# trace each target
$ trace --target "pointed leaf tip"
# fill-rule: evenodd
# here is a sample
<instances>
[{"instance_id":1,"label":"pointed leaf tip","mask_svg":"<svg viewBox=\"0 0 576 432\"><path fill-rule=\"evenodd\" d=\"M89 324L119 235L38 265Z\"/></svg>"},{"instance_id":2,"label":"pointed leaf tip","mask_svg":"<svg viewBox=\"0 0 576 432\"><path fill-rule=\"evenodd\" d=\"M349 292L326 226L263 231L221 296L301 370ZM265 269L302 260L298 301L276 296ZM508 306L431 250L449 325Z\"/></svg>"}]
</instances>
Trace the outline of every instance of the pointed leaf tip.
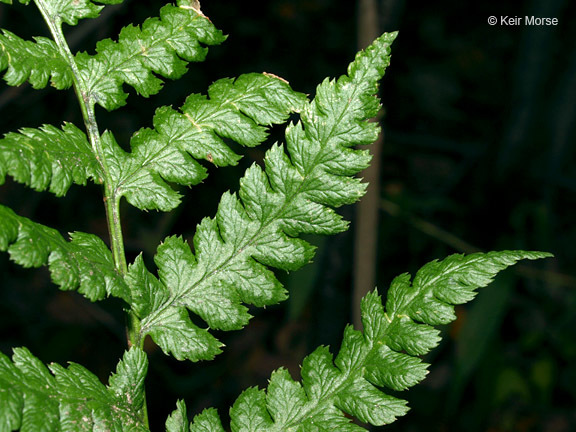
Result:
<instances>
[{"instance_id":1,"label":"pointed leaf tip","mask_svg":"<svg viewBox=\"0 0 576 432\"><path fill-rule=\"evenodd\" d=\"M266 74L249 74L233 79L220 79L209 88L208 96L191 95L181 109L181 114L170 108L159 109L154 122L155 132L174 145L182 139L182 146L194 146L196 150L186 148L186 152L199 157L209 154L212 162L220 165L226 150L216 144L219 137L238 138L240 133L249 133L251 128L242 126L243 132L234 130L235 125L263 124L285 120L291 111L301 111L301 123L287 127L287 146L275 145L266 153L264 169L254 163L241 180L238 194L225 193L222 197L215 217L204 219L197 228L194 238L194 253L179 240L169 238L160 246L156 258L159 280L133 267L129 276L133 290L159 285L152 309L139 311L142 324L142 337L149 333L166 352L171 352L179 358L209 358L208 332L202 332L204 355L192 347L186 352L177 350L179 345L186 344L191 330L187 315L188 311L198 314L211 328L230 330L243 327L250 317L243 303L261 307L285 300L286 292L269 267L294 271L312 260L315 248L297 237L304 233L333 234L344 231L349 225L333 208L358 201L366 189L362 182L349 178L364 168L370 158L365 151L351 149L356 144L373 142L377 134L376 126L367 121L373 114L373 103L368 100L375 95L377 82L384 72L388 51L380 49L381 58L370 52L358 56L352 69L356 73L363 73L371 84L342 79L320 85L314 102L309 103L304 95L293 92L284 81ZM132 293L135 299L153 290L146 288L146 293Z\"/></svg>"},{"instance_id":2,"label":"pointed leaf tip","mask_svg":"<svg viewBox=\"0 0 576 432\"><path fill-rule=\"evenodd\" d=\"M302 383L295 382L285 368L272 372L267 391L251 388L242 393L230 411L232 431L259 432L293 430L297 431L330 430L358 432L366 429L351 423L350 417L355 417L367 424L382 425L391 423L408 412L407 402L388 393L388 389L396 391L406 390L426 378L428 365L418 358L439 343L439 332L427 323L441 321L434 314L445 315L445 311L437 308L437 304L427 300L446 290L474 290L484 285L498 272L521 259L537 259L551 256L540 252L506 251L467 255L453 255L441 261L434 261L420 268L412 285L408 273L395 278L389 291L386 311L376 289L362 299L363 334L349 326L345 330L341 349L334 361L327 347L321 347L304 359L301 370ZM445 306L454 307L447 298ZM443 282L450 277L451 284ZM201 428L192 431L209 431ZM413 311L424 312L419 315Z\"/></svg>"}]
</instances>

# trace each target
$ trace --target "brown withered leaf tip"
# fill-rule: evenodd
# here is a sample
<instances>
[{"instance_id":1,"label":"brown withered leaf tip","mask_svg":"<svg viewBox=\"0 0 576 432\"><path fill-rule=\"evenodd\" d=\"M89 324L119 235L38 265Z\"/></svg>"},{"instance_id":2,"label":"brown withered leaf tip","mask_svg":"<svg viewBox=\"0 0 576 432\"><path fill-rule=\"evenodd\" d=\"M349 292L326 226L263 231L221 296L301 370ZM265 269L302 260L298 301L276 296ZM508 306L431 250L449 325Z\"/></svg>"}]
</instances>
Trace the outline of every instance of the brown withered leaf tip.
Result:
<instances>
[{"instance_id":1,"label":"brown withered leaf tip","mask_svg":"<svg viewBox=\"0 0 576 432\"><path fill-rule=\"evenodd\" d=\"M263 72L263 75L275 78L280 80L286 83L287 84L289 84L289 82L285 79L274 74L266 72Z\"/></svg>"},{"instance_id":2,"label":"brown withered leaf tip","mask_svg":"<svg viewBox=\"0 0 576 432\"><path fill-rule=\"evenodd\" d=\"M192 9L202 16L205 17L205 16L201 10L201 6L199 0L188 0L189 4L185 5L180 5L181 8L186 9Z\"/></svg>"}]
</instances>

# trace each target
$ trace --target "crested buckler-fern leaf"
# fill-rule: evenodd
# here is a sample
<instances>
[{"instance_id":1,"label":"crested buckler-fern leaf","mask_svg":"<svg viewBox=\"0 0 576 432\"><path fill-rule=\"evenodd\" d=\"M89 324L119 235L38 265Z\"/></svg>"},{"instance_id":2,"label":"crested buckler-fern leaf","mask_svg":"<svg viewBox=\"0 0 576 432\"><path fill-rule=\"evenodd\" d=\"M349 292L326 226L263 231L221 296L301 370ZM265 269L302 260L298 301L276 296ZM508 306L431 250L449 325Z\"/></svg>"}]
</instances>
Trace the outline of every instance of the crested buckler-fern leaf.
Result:
<instances>
[{"instance_id":1,"label":"crested buckler-fern leaf","mask_svg":"<svg viewBox=\"0 0 576 432\"><path fill-rule=\"evenodd\" d=\"M160 18L148 18L141 27L133 26L125 27L120 33L118 43L108 39L99 42L96 48L97 54L93 56L83 53L76 54L75 60L79 68L83 85L92 103L97 103L108 110L113 110L125 104L127 95L122 88L123 83L130 85L140 94L147 97L159 92L162 87L162 80L154 74L173 79L179 78L187 71L187 62L204 60L207 52L205 45L215 45L224 41L225 37L199 10L188 6L186 2L180 0L179 6L167 5L160 10Z\"/></svg>"},{"instance_id":2,"label":"crested buckler-fern leaf","mask_svg":"<svg viewBox=\"0 0 576 432\"><path fill-rule=\"evenodd\" d=\"M3 79L11 86L18 86L27 81L36 89L43 88L49 83L57 89L68 89L73 83L73 73L68 62L62 55L54 41L44 37L34 37L35 42L23 40L7 30L2 30L0 37L0 72L7 69ZM99 6L88 0L60 0L56 1L42 1L37 4L41 11L58 25L64 22L70 25L76 25L79 19L90 18L96 18L103 6ZM96 3L107 4L115 4L120 3L124 0L101 0ZM0 0L1 3L12 4L12 0ZM31 0L18 0L23 4L28 4Z\"/></svg>"},{"instance_id":3,"label":"crested buckler-fern leaf","mask_svg":"<svg viewBox=\"0 0 576 432\"><path fill-rule=\"evenodd\" d=\"M51 1L44 1L36 2L42 13L50 17L58 25L65 23L72 26L76 25L80 19L91 18L97 18L103 6L97 6L90 0L53 0Z\"/></svg>"},{"instance_id":4,"label":"crested buckler-fern leaf","mask_svg":"<svg viewBox=\"0 0 576 432\"><path fill-rule=\"evenodd\" d=\"M27 81L36 89L44 88L49 83L57 89L65 89L70 87L73 82L72 71L65 59L59 51L55 42L44 37L36 37L34 42L24 40L5 29L0 36L0 72L7 70L3 78L8 85L18 86Z\"/></svg>"},{"instance_id":5,"label":"crested buckler-fern leaf","mask_svg":"<svg viewBox=\"0 0 576 432\"><path fill-rule=\"evenodd\" d=\"M552 256L548 253L516 251L504 251L469 255L453 255L441 261L434 261L421 268L411 284L409 275L405 274L395 278L389 291L385 310L377 291L370 293L363 299L361 306L363 333L349 326L345 329L341 349L335 359L326 347L321 347L304 359L301 371L302 383L294 381L287 370L280 369L272 373L267 390L251 388L243 392L230 411L232 432L264 432L361 431L366 429L351 423L350 415L372 425L389 424L408 411L407 402L386 393L384 389L400 391L413 386L426 377L428 365L418 357L439 344L439 331L431 326L455 320L453 305L467 302L475 296L477 288L487 285L498 272L522 259L536 259ZM196 416L190 427L191 432L224 431L215 409L209 409ZM173 417L184 409L180 404ZM180 429L166 429L170 432Z\"/></svg>"},{"instance_id":6,"label":"crested buckler-fern leaf","mask_svg":"<svg viewBox=\"0 0 576 432\"><path fill-rule=\"evenodd\" d=\"M167 181L184 185L195 185L207 176L206 169L194 159L205 159L218 166L235 165L240 158L225 142L225 138L231 139L244 146L256 146L267 138L266 125L285 122L291 112L298 112L306 102L306 96L292 90L288 84L280 79L266 74L246 74L235 79L222 79L211 85L208 92L210 98L197 94L190 95L179 112L169 107L159 108L154 117L154 129L141 129L131 139L131 153L125 153L115 142L110 134L104 135L103 140L106 146L116 197L125 196L131 204L141 209L156 209L168 211L179 205L180 195L168 185Z\"/></svg>"},{"instance_id":7,"label":"crested buckler-fern leaf","mask_svg":"<svg viewBox=\"0 0 576 432\"><path fill-rule=\"evenodd\" d=\"M177 401L177 409L167 418L166 423L166 432L189 432L189 424L187 416L185 403L182 401ZM216 432L216 429L211 429L210 432Z\"/></svg>"},{"instance_id":8,"label":"crested buckler-fern leaf","mask_svg":"<svg viewBox=\"0 0 576 432\"><path fill-rule=\"evenodd\" d=\"M124 83L130 85L140 94L146 97L160 92L163 81L154 74L173 79L179 78L187 71L187 62L204 60L207 53L206 45L216 45L227 39L198 8L193 7L185 0L178 0L179 6L165 5L160 11L160 18L148 18L141 26L128 26L121 31L118 42L108 39L98 42L95 56L82 52L73 57L78 71L78 80L88 103L100 105L108 110L113 110L123 106L128 95L122 88ZM34 38L35 42L26 41L3 29L0 39L0 72L7 69L4 79L10 85L19 85L28 80L34 88L44 88L50 79L52 85L58 89L69 88L73 82L73 70L66 56L53 41L43 37ZM79 19L97 17L102 8L87 0L66 0L50 1L40 0L37 5L47 20L57 26L66 23L74 26ZM122 0L103 0L96 3L109 4L121 3ZM21 4L30 2L21 0Z\"/></svg>"},{"instance_id":9,"label":"crested buckler-fern leaf","mask_svg":"<svg viewBox=\"0 0 576 432\"><path fill-rule=\"evenodd\" d=\"M170 236L159 248L155 258L159 279L150 273L139 258L129 269L128 281L132 294L132 306L141 321L140 337L151 336L164 350L179 359L199 360L212 358L219 350L220 343L205 329L201 329L190 321L187 309L200 316L212 329L233 330L243 327L250 317L243 303L263 306L276 303L286 298L285 290L267 266L289 271L297 269L310 261L314 254L314 247L297 237L301 233L333 234L345 230L348 224L331 208L357 201L364 193L365 185L351 176L367 166L370 158L366 151L350 149L357 144L369 144L377 138L378 126L366 121L378 112L377 84L389 62L389 48L396 34L385 34L358 56L349 69L349 74L336 81L325 81L318 89L316 99L302 109L300 123L289 126L286 133L288 156L281 145L275 145L266 154L264 171L255 163L240 181L239 200L234 194L224 193L215 218L205 218L198 227L194 239L194 254L182 239ZM191 342L192 334L197 338Z\"/></svg>"},{"instance_id":10,"label":"crested buckler-fern leaf","mask_svg":"<svg viewBox=\"0 0 576 432\"><path fill-rule=\"evenodd\" d=\"M129 292L123 279L117 272L114 266L111 252L100 238L94 235L78 232L71 234L71 242L67 241L55 230L29 220L16 214L8 208L0 205L0 251L8 251L12 260L25 267L39 267L48 264L53 282L63 290L77 290L92 301L104 298L107 294L129 300Z\"/></svg>"},{"instance_id":11,"label":"crested buckler-fern leaf","mask_svg":"<svg viewBox=\"0 0 576 432\"><path fill-rule=\"evenodd\" d=\"M8 133L0 142L0 184L4 183L5 175L10 175L17 181L25 184L39 191L48 189L58 196L64 195L73 182L84 186L89 178L101 183L100 168L84 133L70 123L65 123L61 131L49 124L39 129L24 128L17 133Z\"/></svg>"},{"instance_id":12,"label":"crested buckler-fern leaf","mask_svg":"<svg viewBox=\"0 0 576 432\"><path fill-rule=\"evenodd\" d=\"M123 0L52 0L50 1L41 1L37 4L39 8L59 24L63 22L73 26L77 24L79 19L90 18L96 18L103 7L92 3L107 4L118 4L123 2ZM31 0L17 0L22 4L29 4ZM12 4L12 0L0 0L1 3Z\"/></svg>"},{"instance_id":13,"label":"crested buckler-fern leaf","mask_svg":"<svg viewBox=\"0 0 576 432\"><path fill-rule=\"evenodd\" d=\"M147 358L143 351L134 347L125 353L123 358L118 364L116 373L111 376L108 386L104 386L97 377L80 365L71 362L67 369L57 364L50 364L48 368L25 348L15 348L12 361L0 352L0 430L5 431L35 432L39 431L52 432L60 431L89 432L96 431L145 432L149 431L141 411L144 400L144 387L143 383L147 370Z\"/></svg>"}]
</instances>

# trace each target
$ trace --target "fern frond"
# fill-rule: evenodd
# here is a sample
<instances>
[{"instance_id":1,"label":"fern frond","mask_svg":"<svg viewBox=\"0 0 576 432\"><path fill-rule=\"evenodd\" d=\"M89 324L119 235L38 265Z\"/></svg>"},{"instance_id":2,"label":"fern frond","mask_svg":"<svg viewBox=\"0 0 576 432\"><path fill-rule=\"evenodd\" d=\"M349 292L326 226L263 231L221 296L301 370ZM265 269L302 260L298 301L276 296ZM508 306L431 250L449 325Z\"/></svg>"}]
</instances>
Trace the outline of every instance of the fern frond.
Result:
<instances>
[{"instance_id":1,"label":"fern frond","mask_svg":"<svg viewBox=\"0 0 576 432\"><path fill-rule=\"evenodd\" d=\"M154 74L173 79L179 78L187 71L187 62L204 60L208 50L204 45L215 45L224 41L225 37L199 10L188 6L181 0L180 6L166 5L160 11L160 18L149 18L141 26L128 26L121 30L118 42L108 39L98 42L96 49L97 54L92 56L85 53L78 53L75 58L76 63L80 70L81 78L89 99L110 111L123 106L128 95L122 88L124 83L130 85L141 95L147 97L161 91L163 81Z\"/></svg>"},{"instance_id":2,"label":"fern frond","mask_svg":"<svg viewBox=\"0 0 576 432\"><path fill-rule=\"evenodd\" d=\"M302 362L302 383L295 382L285 368L272 373L267 390L251 388L243 392L230 411L232 432L344 431L357 432L365 429L352 423L346 415L355 417L364 423L375 425L389 424L408 411L407 402L386 393L382 388L397 391L405 390L426 378L428 365L418 357L439 344L439 332L432 325L448 323L455 318L453 305L467 302L475 296L476 289L487 285L497 273L521 259L539 259L552 255L540 252L505 251L468 255L453 255L441 261L434 261L421 268L411 284L409 275L404 274L394 279L389 291L385 310L377 291L369 293L361 302L363 333L349 326L345 329L341 348L335 360L326 346L318 348ZM191 432L224 430L214 409L210 409L196 416L190 427Z\"/></svg>"},{"instance_id":3,"label":"fern frond","mask_svg":"<svg viewBox=\"0 0 576 432\"><path fill-rule=\"evenodd\" d=\"M58 196L63 196L73 183L84 186L89 178L101 184L100 168L84 133L71 123L65 123L61 130L49 125L45 125L39 129L23 128L17 133L8 133L0 142L0 184L3 184L7 174L11 176L17 181L25 184L38 191L48 190Z\"/></svg>"},{"instance_id":4,"label":"fern frond","mask_svg":"<svg viewBox=\"0 0 576 432\"><path fill-rule=\"evenodd\" d=\"M141 321L140 337L151 336L164 350L179 359L209 359L219 352L220 343L206 330L198 327L189 319L187 309L198 315L213 329L231 330L243 327L250 317L243 303L263 306L276 303L286 298L285 290L267 266L285 270L294 270L309 262L314 254L314 247L297 237L301 233L333 234L347 229L347 223L331 208L356 201L363 195L366 186L358 179L349 177L367 166L370 157L367 151L350 149L355 144L369 144L377 138L378 126L365 120L377 114L379 103L375 96L377 84L389 62L390 45L396 34L385 34L365 51L360 53L349 68L349 74L336 81L326 81L319 86L316 99L302 109L301 123L289 126L286 133L289 157L279 144L267 152L264 172L257 164L249 168L240 182L239 200L234 194L224 193L215 218L205 218L198 227L194 239L195 255L184 241L174 237L168 238L159 248L155 259L160 279L149 273L140 258L130 267L128 279L133 299L132 307Z\"/></svg>"},{"instance_id":5,"label":"fern frond","mask_svg":"<svg viewBox=\"0 0 576 432\"><path fill-rule=\"evenodd\" d=\"M218 414L217 410L213 408L208 408L201 413L194 417L194 421L189 425L190 432L225 432ZM167 432L177 432L171 430L167 428Z\"/></svg>"},{"instance_id":6,"label":"fern frond","mask_svg":"<svg viewBox=\"0 0 576 432\"><path fill-rule=\"evenodd\" d=\"M143 351L133 348L125 353L118 365L116 373L111 376L108 386L104 386L97 377L80 365L71 362L67 369L57 364L51 364L47 367L25 348L15 348L12 361L0 352L0 430L7 431L35 432L40 431L87 431L149 432L141 411L144 400L144 388L143 381L147 372L147 358Z\"/></svg>"},{"instance_id":7,"label":"fern frond","mask_svg":"<svg viewBox=\"0 0 576 432\"><path fill-rule=\"evenodd\" d=\"M122 3L124 0L59 0L53 1L38 0L39 4L51 18L59 25L63 22L73 26L77 24L79 19L90 18L94 18L98 17L100 11L102 10L103 6L92 4L94 3L105 4L109 5ZM22 4L28 5L31 0L17 0ZM12 4L12 0L0 0L1 3Z\"/></svg>"},{"instance_id":8,"label":"fern frond","mask_svg":"<svg viewBox=\"0 0 576 432\"><path fill-rule=\"evenodd\" d=\"M179 78L187 71L187 62L203 60L207 53L206 45L215 45L224 41L225 37L199 9L189 6L185 0L179 0L179 6L167 5L160 10L160 18L148 18L141 26L127 26L120 32L118 43L108 38L97 43L96 54L78 53L75 57L75 63L79 70L81 86L86 92L85 96L90 103L97 103L110 111L123 106L128 95L122 87L125 83L131 86L140 94L146 97L160 92L163 82L154 74L173 79ZM44 88L51 79L51 85L58 89L69 88L73 82L72 68L53 40L42 37L35 37L33 42L24 40L3 29L0 39L0 72L8 68L4 78L9 85L17 86L28 80L34 88ZM79 19L97 17L103 6L98 6L88 0L68 0L50 1L40 0L37 4L48 21L59 27L64 22L70 25L76 25ZM123 0L99 0L103 4L118 4ZM20 0L24 4L30 1Z\"/></svg>"},{"instance_id":9,"label":"fern frond","mask_svg":"<svg viewBox=\"0 0 576 432\"><path fill-rule=\"evenodd\" d=\"M99 16L99 12L102 10L103 6L97 6L90 0L59 0L53 1L37 0L36 4L43 13L51 18L56 25L61 25L62 22L72 26L76 26L80 19L95 18ZM20 0L21 4L25 2ZM26 0L25 3L30 1Z\"/></svg>"},{"instance_id":10,"label":"fern frond","mask_svg":"<svg viewBox=\"0 0 576 432\"><path fill-rule=\"evenodd\" d=\"M55 230L17 215L10 209L0 204L0 251L7 251L14 262L25 267L37 267L48 265L53 282L63 290L76 290L93 301L101 299L108 295L112 295L129 301L129 294L128 289L123 279L115 270L111 252L100 238L94 235L78 232L70 234L71 241L67 241Z\"/></svg>"},{"instance_id":11,"label":"fern frond","mask_svg":"<svg viewBox=\"0 0 576 432\"><path fill-rule=\"evenodd\" d=\"M0 72L7 70L3 78L9 86L18 86L27 81L36 89L44 88L49 83L57 89L67 89L73 84L72 72L69 65L59 51L55 42L45 37L34 37L35 42L25 40L6 30L2 30L0 37Z\"/></svg>"},{"instance_id":12,"label":"fern frond","mask_svg":"<svg viewBox=\"0 0 576 432\"><path fill-rule=\"evenodd\" d=\"M157 209L168 212L179 204L181 196L168 185L167 181L183 185L195 185L207 176L206 169L194 159L205 159L218 166L235 165L240 158L225 142L225 138L231 139L244 146L255 146L266 140L267 134L266 125L284 122L292 112L298 112L306 101L306 96L292 90L286 82L266 74L247 74L234 79L222 79L211 85L208 91L210 98L197 94L190 95L179 112L169 107L159 108L154 117L154 129L141 129L131 138L131 153L125 153L115 142L110 134L103 137L117 197L125 196L131 204L141 209Z\"/></svg>"}]
</instances>

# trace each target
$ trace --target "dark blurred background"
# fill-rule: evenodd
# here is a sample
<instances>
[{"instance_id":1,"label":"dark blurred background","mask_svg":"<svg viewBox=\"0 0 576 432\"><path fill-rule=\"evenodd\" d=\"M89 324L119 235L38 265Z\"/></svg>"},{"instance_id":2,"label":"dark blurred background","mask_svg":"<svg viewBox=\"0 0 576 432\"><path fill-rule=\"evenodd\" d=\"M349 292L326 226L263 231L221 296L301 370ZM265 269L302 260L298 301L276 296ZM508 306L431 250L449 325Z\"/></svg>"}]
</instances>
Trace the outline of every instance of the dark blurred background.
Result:
<instances>
[{"instance_id":1,"label":"dark blurred background","mask_svg":"<svg viewBox=\"0 0 576 432\"><path fill-rule=\"evenodd\" d=\"M244 388L254 385L265 386L271 371L283 365L297 378L302 358L321 343L337 351L345 324L353 320L354 291L362 290L355 274L354 250L369 250L363 234L353 227L363 227L377 239L376 258L357 272L372 278L382 293L396 274L416 271L426 262L457 252L520 249L551 251L556 258L519 266L504 273L470 305L457 308L459 319L443 329L443 343L427 357L432 371L423 383L401 395L409 400L412 411L392 425L371 430L404 431L536 431L561 432L576 431L576 280L574 274L576 228L573 223L576 200L575 120L576 116L576 3L568 0L498 1L487 2L374 0L378 10L371 23L381 31L400 30L383 86L383 136L374 197L378 219L373 223L350 207L340 210L353 223L351 231L333 238L309 238L319 248L313 264L296 273L278 275L291 291L291 299L279 306L253 311L255 317L244 331L219 335L228 347L214 362L192 364L173 361L151 344L148 392L153 430L159 430L178 397L185 399L192 415L212 405L226 418L227 408ZM109 114L99 110L101 129L110 128L125 146L134 130L151 125L153 110L160 105L180 106L190 92L204 92L214 80L253 71L266 71L286 78L296 90L312 94L322 78L342 75L361 42L366 23L359 24L358 2L331 0L270 0L266 2L205 0L202 11L230 37L222 46L212 48L205 63L192 65L184 79L167 84L161 93L146 100L131 92L128 107ZM124 349L122 303L111 299L94 305L75 293L60 292L50 283L47 269L27 270L15 266L5 254L0 255L0 350L8 355L13 347L25 345L45 362L80 362L106 380ZM178 210L170 214L144 213L123 206L127 250L130 260L142 250L149 261L160 241L168 234L182 234L190 240L201 217L214 214L221 192L237 188L238 177L253 161L262 159L264 148L247 151L238 167L211 169L209 180L191 190ZM68 233L77 230L95 233L107 240L106 224L99 186L72 187L64 200L33 191L9 180L0 189L0 201L20 214ZM73 93L0 85L0 133L66 120L82 125ZM66 30L72 49L92 51L96 40L117 35L121 27L156 14L163 2L126 0L123 5L107 7L103 17ZM33 6L0 6L0 25L24 37L48 35ZM557 26L488 25L488 16L527 16L558 18ZM271 140L281 139L281 128L272 129Z\"/></svg>"}]
</instances>

